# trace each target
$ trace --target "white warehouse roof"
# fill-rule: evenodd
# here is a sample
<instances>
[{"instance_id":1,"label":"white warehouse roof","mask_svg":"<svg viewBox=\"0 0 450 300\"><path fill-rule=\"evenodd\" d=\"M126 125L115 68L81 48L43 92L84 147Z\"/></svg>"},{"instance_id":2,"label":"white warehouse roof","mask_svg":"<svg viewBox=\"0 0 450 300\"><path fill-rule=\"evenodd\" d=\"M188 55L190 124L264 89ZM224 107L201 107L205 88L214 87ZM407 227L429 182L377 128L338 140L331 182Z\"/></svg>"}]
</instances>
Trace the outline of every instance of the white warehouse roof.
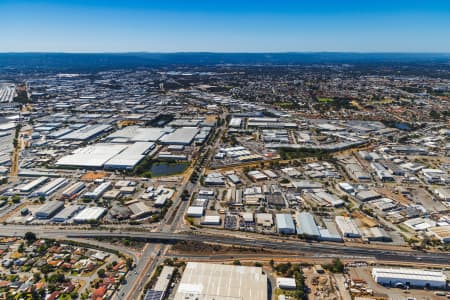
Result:
<instances>
[{"instance_id":1,"label":"white warehouse roof","mask_svg":"<svg viewBox=\"0 0 450 300\"><path fill-rule=\"evenodd\" d=\"M102 207L88 207L83 210L74 217L73 220L78 223L87 222L100 219L106 211L106 209Z\"/></svg>"},{"instance_id":2,"label":"white warehouse roof","mask_svg":"<svg viewBox=\"0 0 450 300\"><path fill-rule=\"evenodd\" d=\"M219 300L233 299L248 300L268 300L267 281L267 276L262 272L262 268L257 267L239 266L193 262L188 262L175 295L174 299L177 300L191 299L206 300L214 299Z\"/></svg>"}]
</instances>

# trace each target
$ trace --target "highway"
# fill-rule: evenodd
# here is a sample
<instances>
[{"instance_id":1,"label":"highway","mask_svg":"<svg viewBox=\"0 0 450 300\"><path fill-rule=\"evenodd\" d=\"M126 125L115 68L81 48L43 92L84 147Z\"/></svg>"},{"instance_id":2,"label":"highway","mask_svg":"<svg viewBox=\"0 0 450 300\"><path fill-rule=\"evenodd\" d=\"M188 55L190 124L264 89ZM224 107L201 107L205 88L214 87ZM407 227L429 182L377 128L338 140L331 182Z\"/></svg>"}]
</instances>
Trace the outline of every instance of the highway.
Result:
<instances>
[{"instance_id":1,"label":"highway","mask_svg":"<svg viewBox=\"0 0 450 300\"><path fill-rule=\"evenodd\" d=\"M61 230L29 226L12 226L6 225L1 227L1 231L3 235L23 235L28 231L33 231L41 238L70 239L104 237L119 238L128 238L143 239L150 242L159 243L173 243L179 241L194 241L248 247L279 251L284 251L294 253L318 253L334 255L339 258L344 255L368 257L366 256L372 256L381 261L415 262L446 265L450 265L450 256L446 253L426 253L417 251L379 250L381 249L352 246L347 246L338 244L310 243L302 241L282 240L279 241L249 237L233 237L215 234L196 233L198 234L186 233L146 232L125 231L113 232L104 230L92 229L88 230L72 229Z\"/></svg>"}]
</instances>

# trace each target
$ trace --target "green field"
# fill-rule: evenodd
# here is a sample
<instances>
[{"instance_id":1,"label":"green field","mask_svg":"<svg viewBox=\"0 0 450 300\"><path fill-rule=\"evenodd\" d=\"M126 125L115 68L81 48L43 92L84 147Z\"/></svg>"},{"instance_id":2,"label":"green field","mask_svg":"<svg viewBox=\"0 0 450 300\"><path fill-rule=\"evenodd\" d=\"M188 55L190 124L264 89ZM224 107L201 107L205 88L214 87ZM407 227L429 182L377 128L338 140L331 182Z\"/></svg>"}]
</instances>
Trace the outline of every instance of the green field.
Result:
<instances>
[{"instance_id":1,"label":"green field","mask_svg":"<svg viewBox=\"0 0 450 300\"><path fill-rule=\"evenodd\" d=\"M324 103L329 103L334 101L333 98L325 97L319 97L318 100L319 102Z\"/></svg>"}]
</instances>

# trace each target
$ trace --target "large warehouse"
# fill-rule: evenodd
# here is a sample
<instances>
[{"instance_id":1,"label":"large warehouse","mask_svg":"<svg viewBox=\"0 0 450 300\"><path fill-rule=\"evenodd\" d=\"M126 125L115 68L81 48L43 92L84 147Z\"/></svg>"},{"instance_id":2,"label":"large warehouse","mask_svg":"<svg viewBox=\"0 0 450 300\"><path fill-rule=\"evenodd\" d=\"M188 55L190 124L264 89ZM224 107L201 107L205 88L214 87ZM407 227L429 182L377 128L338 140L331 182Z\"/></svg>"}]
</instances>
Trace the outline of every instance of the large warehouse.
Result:
<instances>
[{"instance_id":1,"label":"large warehouse","mask_svg":"<svg viewBox=\"0 0 450 300\"><path fill-rule=\"evenodd\" d=\"M247 300L268 300L267 280L267 276L262 272L262 268L254 267L203 263L197 262L188 262L182 277L174 299L179 300L195 299L200 300L209 300L213 299L220 300L234 299Z\"/></svg>"},{"instance_id":2,"label":"large warehouse","mask_svg":"<svg viewBox=\"0 0 450 300\"><path fill-rule=\"evenodd\" d=\"M144 158L146 153L155 147L154 142L137 142L132 144L106 143L99 143L81 148L78 149L71 154L61 157L56 163L57 166L94 168L121 169L132 169Z\"/></svg>"},{"instance_id":3,"label":"large warehouse","mask_svg":"<svg viewBox=\"0 0 450 300\"><path fill-rule=\"evenodd\" d=\"M155 142L159 140L166 132L163 128L143 127L135 126L127 126L109 135L106 139L116 142Z\"/></svg>"},{"instance_id":4,"label":"large warehouse","mask_svg":"<svg viewBox=\"0 0 450 300\"><path fill-rule=\"evenodd\" d=\"M318 227L314 220L314 219L313 215L307 212L297 212L296 214L297 230L297 234L302 235L304 235L311 238L319 238L320 236L320 232Z\"/></svg>"},{"instance_id":5,"label":"large warehouse","mask_svg":"<svg viewBox=\"0 0 450 300\"><path fill-rule=\"evenodd\" d=\"M385 285L400 287L410 286L411 287L421 287L444 288L446 287L446 275L441 271L432 270L400 268L373 268L372 275L376 282L380 284Z\"/></svg>"},{"instance_id":6,"label":"large warehouse","mask_svg":"<svg viewBox=\"0 0 450 300\"><path fill-rule=\"evenodd\" d=\"M291 215L289 214L276 214L276 224L278 233L285 234L295 234L296 230L295 231L295 226Z\"/></svg>"},{"instance_id":7,"label":"large warehouse","mask_svg":"<svg viewBox=\"0 0 450 300\"><path fill-rule=\"evenodd\" d=\"M43 205L35 214L35 216L39 219L48 219L52 217L64 208L64 202L58 201L49 201Z\"/></svg>"},{"instance_id":8,"label":"large warehouse","mask_svg":"<svg viewBox=\"0 0 450 300\"><path fill-rule=\"evenodd\" d=\"M72 220L76 223L89 223L87 222L97 221L106 213L106 209L102 207L87 207L77 214Z\"/></svg>"},{"instance_id":9,"label":"large warehouse","mask_svg":"<svg viewBox=\"0 0 450 300\"><path fill-rule=\"evenodd\" d=\"M178 128L174 131L164 136L160 139L161 144L172 145L190 145L193 141L195 137L199 132L199 129L195 127L181 127L183 128Z\"/></svg>"}]
</instances>

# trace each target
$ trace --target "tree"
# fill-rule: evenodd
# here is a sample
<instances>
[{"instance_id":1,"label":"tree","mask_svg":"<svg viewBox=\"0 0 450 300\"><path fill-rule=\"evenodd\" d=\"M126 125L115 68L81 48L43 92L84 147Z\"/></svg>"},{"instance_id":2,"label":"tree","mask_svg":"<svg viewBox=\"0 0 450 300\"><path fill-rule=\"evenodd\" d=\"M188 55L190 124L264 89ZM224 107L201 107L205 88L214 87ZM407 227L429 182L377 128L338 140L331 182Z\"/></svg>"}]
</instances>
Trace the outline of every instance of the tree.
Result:
<instances>
[{"instance_id":1,"label":"tree","mask_svg":"<svg viewBox=\"0 0 450 300\"><path fill-rule=\"evenodd\" d=\"M31 244L36 241L37 237L36 237L35 233L31 232L26 232L24 236L24 237L28 244Z\"/></svg>"},{"instance_id":2,"label":"tree","mask_svg":"<svg viewBox=\"0 0 450 300\"><path fill-rule=\"evenodd\" d=\"M126 264L128 269L131 269L133 264L133 259L131 257L127 257L126 260Z\"/></svg>"},{"instance_id":3,"label":"tree","mask_svg":"<svg viewBox=\"0 0 450 300\"><path fill-rule=\"evenodd\" d=\"M241 265L241 262L238 260L234 260L233 263L233 265Z\"/></svg>"},{"instance_id":4,"label":"tree","mask_svg":"<svg viewBox=\"0 0 450 300\"><path fill-rule=\"evenodd\" d=\"M100 269L97 271L97 275L101 278L104 278L105 277L105 273L106 273L104 269Z\"/></svg>"},{"instance_id":5,"label":"tree","mask_svg":"<svg viewBox=\"0 0 450 300\"><path fill-rule=\"evenodd\" d=\"M20 201L20 196L16 195L13 195L11 199L13 203L19 203Z\"/></svg>"},{"instance_id":6,"label":"tree","mask_svg":"<svg viewBox=\"0 0 450 300\"><path fill-rule=\"evenodd\" d=\"M333 259L331 264L326 265L325 268L334 273L343 273L344 269L344 265L340 259L338 258L334 258L336 259Z\"/></svg>"}]
</instances>

